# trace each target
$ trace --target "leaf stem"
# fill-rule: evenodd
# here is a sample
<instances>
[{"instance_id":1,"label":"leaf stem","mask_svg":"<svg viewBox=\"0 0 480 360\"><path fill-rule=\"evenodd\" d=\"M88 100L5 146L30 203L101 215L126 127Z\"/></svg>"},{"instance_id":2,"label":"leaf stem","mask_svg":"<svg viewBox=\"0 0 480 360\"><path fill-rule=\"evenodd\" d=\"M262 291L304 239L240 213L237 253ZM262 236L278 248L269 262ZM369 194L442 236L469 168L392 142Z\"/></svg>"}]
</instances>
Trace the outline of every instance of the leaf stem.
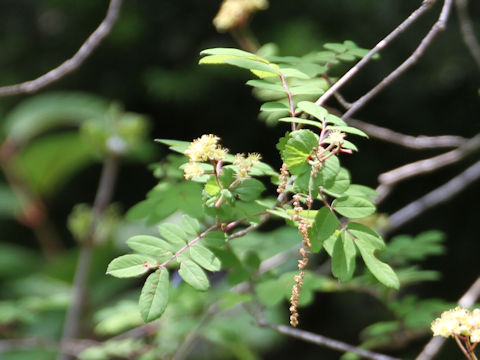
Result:
<instances>
[{"instance_id":1,"label":"leaf stem","mask_svg":"<svg viewBox=\"0 0 480 360\"><path fill-rule=\"evenodd\" d=\"M212 226L203 232L194 239L185 245L174 254L172 255L173 256L161 264L156 267L159 269L163 268L166 266L174 260L185 251L196 243L208 234L209 232L217 230L221 228L222 227L219 224Z\"/></svg>"}]
</instances>

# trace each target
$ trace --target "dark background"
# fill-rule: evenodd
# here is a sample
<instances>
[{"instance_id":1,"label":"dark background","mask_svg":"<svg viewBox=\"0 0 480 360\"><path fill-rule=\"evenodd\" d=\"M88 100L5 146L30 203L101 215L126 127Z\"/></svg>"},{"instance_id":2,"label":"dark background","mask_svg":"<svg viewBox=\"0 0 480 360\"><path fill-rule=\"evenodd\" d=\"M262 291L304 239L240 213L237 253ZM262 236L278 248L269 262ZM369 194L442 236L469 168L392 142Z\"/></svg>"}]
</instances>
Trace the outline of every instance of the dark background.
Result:
<instances>
[{"instance_id":1,"label":"dark background","mask_svg":"<svg viewBox=\"0 0 480 360\"><path fill-rule=\"evenodd\" d=\"M171 138L190 140L204 133L214 133L222 137L222 143L234 152L259 151L266 161L278 168L281 164L274 144L287 128L280 126L272 129L256 119L260 104L243 84L248 78L248 73L238 69L198 66L199 53L204 47L237 47L230 35L217 33L211 22L218 9L219 1L191 0L179 1L125 0L120 19L109 36L79 70L42 91L75 90L90 92L123 103L127 110L148 115L152 121L151 138ZM455 12L451 14L447 30L439 35L419 63L384 91L355 116L359 119L413 135L433 135L452 134L471 137L480 131L479 72L462 41ZM37 77L71 56L104 17L108 1L88 0L4 0L0 5L0 85L8 85ZM421 1L367 0L310 0L271 1L269 10L257 13L250 26L261 44L273 42L279 45L281 55L301 55L321 47L322 43L352 40L362 47L371 48L414 10ZM419 295L455 301L478 276L479 237L477 229L480 212L478 182L448 202L430 211L403 227L398 232L414 235L428 229L437 229L447 233L448 255L432 258L423 267L443 272L442 280L413 290ZM405 59L414 49L436 19L440 9L440 2L416 24L381 53L381 59L368 65L343 91L347 99L353 100L372 87ZM360 152L344 160L355 182L376 187L378 174L408 162L436 155L438 151L413 151L375 140L357 141ZM335 323L344 324L341 306L348 306L348 298L338 294L320 299L304 313L304 328L355 342L355 335L364 324L362 314L372 305L367 298L356 312L358 318L350 319L351 329L336 328ZM380 212L391 213L443 183L475 161L473 155L460 163L434 173L401 183L380 208ZM99 166L93 166L70 181L50 203L55 222L61 227L73 205L80 202L91 202L97 183ZM126 164L121 173L116 198L126 209L143 198L156 181L144 165ZM305 354L303 358L338 357L336 353L292 340L286 340L270 358L281 358L287 348L293 354ZM1 220L0 230L11 235L8 240L34 246L31 233L12 221ZM21 100L26 96L14 96L0 99L0 119ZM472 1L470 10L477 32L480 36L480 3ZM415 353L424 344L420 341L411 351ZM167 153L159 146L157 159ZM340 75L346 68L341 66L334 70Z\"/></svg>"}]
</instances>

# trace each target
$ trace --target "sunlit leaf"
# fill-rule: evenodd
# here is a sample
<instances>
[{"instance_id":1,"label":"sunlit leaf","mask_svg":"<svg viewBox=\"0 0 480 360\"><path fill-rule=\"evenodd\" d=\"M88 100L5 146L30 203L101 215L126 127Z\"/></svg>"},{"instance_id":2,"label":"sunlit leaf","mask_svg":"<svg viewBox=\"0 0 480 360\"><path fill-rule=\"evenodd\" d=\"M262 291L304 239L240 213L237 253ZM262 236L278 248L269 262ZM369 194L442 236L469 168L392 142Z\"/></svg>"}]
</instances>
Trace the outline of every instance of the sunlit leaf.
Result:
<instances>
[{"instance_id":1,"label":"sunlit leaf","mask_svg":"<svg viewBox=\"0 0 480 360\"><path fill-rule=\"evenodd\" d=\"M106 273L115 277L121 278L134 277L141 275L156 267L157 263L154 259L150 257L145 255L135 254L129 254L118 257L112 260L108 266Z\"/></svg>"},{"instance_id":2,"label":"sunlit leaf","mask_svg":"<svg viewBox=\"0 0 480 360\"><path fill-rule=\"evenodd\" d=\"M181 263L179 271L179 275L190 285L197 290L204 291L208 289L210 285L209 281L204 271L200 267L199 265L188 259L184 259Z\"/></svg>"}]
</instances>

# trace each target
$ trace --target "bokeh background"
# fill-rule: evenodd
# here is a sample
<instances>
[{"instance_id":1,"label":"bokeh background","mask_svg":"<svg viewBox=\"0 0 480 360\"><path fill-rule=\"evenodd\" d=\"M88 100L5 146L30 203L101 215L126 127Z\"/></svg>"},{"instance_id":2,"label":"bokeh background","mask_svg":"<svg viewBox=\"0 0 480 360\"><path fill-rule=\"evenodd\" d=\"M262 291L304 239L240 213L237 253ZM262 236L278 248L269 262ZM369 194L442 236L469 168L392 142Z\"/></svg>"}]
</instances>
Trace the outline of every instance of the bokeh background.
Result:
<instances>
[{"instance_id":1,"label":"bokeh background","mask_svg":"<svg viewBox=\"0 0 480 360\"><path fill-rule=\"evenodd\" d=\"M126 110L146 115L151 119L150 139L171 138L190 141L204 133L216 133L232 152L258 152L277 169L281 163L275 148L276 141L288 129L284 126L270 127L257 119L259 103L244 84L248 77L245 71L220 66L206 67L197 65L200 50L211 47L238 47L231 35L218 33L211 22L219 7L219 1L191 0L179 1L125 0L120 17L111 34L79 69L41 92L82 91L121 103ZM438 135L449 134L471 137L480 131L479 71L461 39L457 18L452 13L446 31L440 34L418 64L385 90L355 116L359 119L412 135ZM307 0L271 1L268 10L257 13L250 25L260 44L276 43L282 55L301 55L321 48L323 43L353 40L361 47L371 48L416 8L421 1L405 0ZM104 17L108 1L88 0L4 0L0 5L0 85L7 85L35 78L70 57ZM423 297L436 297L454 302L478 275L480 188L476 182L450 201L429 211L396 232L414 235L425 230L436 229L446 233L448 254L431 258L423 267L442 272L442 280L407 290ZM358 342L357 333L375 307L368 299L335 294L320 296L302 315L304 328L354 343ZM51 219L61 236L66 255L53 275L61 279L72 279L77 245L64 224L74 205L83 202L92 203L101 165L93 163L65 181L47 201ZM441 151L413 151L375 140L357 141L360 152L344 160L355 182L376 187L378 174L411 161L432 156ZM411 53L436 19L440 9L438 5L381 54L381 59L373 62L345 87L343 96L352 100L371 88ZM122 168L114 198L123 212L139 201L157 183L146 164L157 161L168 153L161 145L152 145L152 150L142 162L127 162ZM479 156L473 155L453 166L400 184L378 210L384 213L391 213L450 179L476 160ZM300 356L305 359L338 357L337 353L290 339L284 339L261 356L266 359ZM5 213L0 220L0 242L36 251L38 247L33 232ZM20 103L31 95L0 97L0 122ZM476 29L480 36L480 3L472 1L469 9ZM416 354L426 339L412 344L408 354ZM340 65L334 70L338 75L346 70L346 65ZM343 312L343 307L353 307L356 311ZM0 296L8 299L8 295L0 289ZM9 276L0 273L0 280Z\"/></svg>"}]
</instances>

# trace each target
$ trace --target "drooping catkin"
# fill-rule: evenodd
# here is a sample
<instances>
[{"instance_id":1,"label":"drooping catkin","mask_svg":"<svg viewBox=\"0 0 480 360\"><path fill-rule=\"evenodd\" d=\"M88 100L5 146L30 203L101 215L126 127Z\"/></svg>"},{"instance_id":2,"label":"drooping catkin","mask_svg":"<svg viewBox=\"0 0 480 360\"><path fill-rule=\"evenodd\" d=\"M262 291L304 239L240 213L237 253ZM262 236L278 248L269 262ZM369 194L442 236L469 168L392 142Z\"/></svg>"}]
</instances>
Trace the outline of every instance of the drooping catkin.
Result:
<instances>
[{"instance_id":1,"label":"drooping catkin","mask_svg":"<svg viewBox=\"0 0 480 360\"><path fill-rule=\"evenodd\" d=\"M311 225L309 222L303 219L299 215L303 208L300 204L300 195L297 194L293 196L293 202L295 213L293 217L293 221L299 221L298 225L298 229L302 237L303 246L298 250L302 258L298 262L298 266L300 273L294 277L295 283L292 288L292 294L290 300L290 322L291 326L295 327L299 324L298 317L299 319L298 306L301 290L303 283L303 279L305 275L304 269L305 269L308 263L308 256L311 245L308 233L308 230Z\"/></svg>"}]
</instances>

